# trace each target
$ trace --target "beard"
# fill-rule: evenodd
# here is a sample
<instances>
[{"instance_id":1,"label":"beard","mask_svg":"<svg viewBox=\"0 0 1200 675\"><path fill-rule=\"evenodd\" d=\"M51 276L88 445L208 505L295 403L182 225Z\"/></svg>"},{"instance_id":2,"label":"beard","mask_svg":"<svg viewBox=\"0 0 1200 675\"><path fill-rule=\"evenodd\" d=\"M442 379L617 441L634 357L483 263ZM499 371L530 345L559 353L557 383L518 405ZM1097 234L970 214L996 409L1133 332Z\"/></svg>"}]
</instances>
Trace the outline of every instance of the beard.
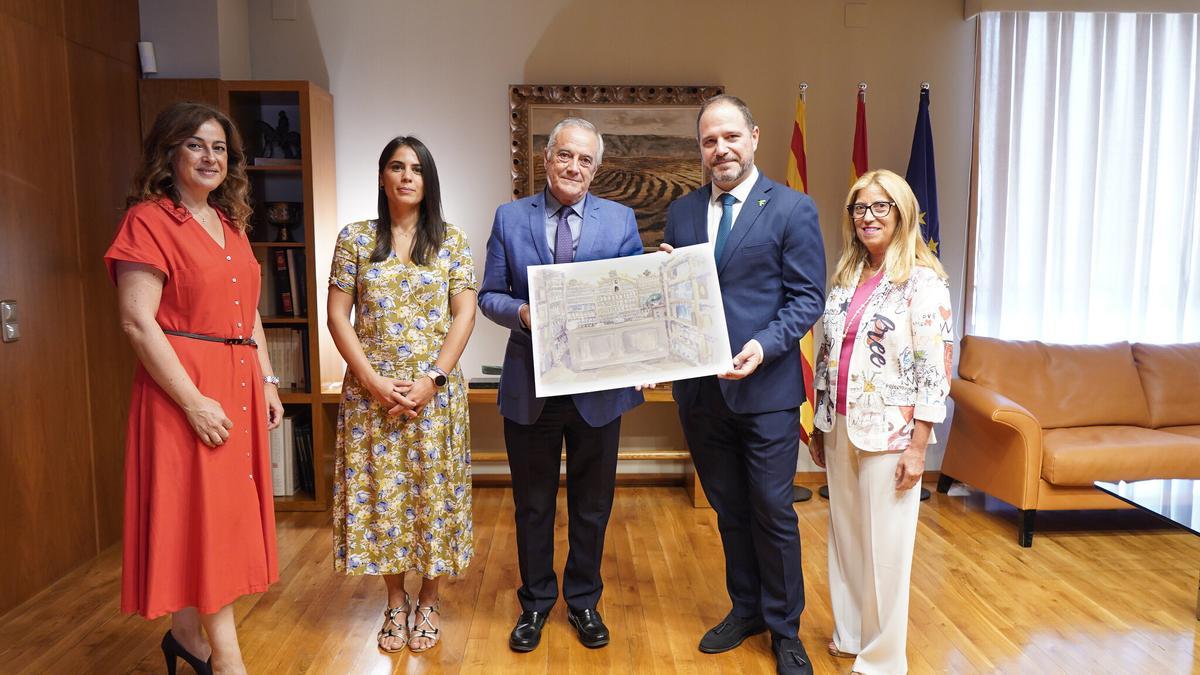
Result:
<instances>
[{"instance_id":1,"label":"beard","mask_svg":"<svg viewBox=\"0 0 1200 675\"><path fill-rule=\"evenodd\" d=\"M721 183L726 184L732 183L738 181L749 172L750 166L753 161L749 159L732 163L722 163L718 167L711 170L712 175L714 180Z\"/></svg>"}]
</instances>

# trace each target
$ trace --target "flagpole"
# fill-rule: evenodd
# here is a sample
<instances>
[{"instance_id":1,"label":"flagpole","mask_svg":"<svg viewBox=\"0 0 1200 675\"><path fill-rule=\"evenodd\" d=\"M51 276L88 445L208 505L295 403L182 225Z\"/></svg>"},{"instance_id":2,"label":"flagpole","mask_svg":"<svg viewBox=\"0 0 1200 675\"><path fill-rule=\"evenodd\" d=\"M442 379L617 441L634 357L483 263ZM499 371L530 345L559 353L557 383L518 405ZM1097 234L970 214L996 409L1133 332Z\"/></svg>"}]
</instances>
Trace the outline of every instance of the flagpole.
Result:
<instances>
[{"instance_id":1,"label":"flagpole","mask_svg":"<svg viewBox=\"0 0 1200 675\"><path fill-rule=\"evenodd\" d=\"M793 482L793 502L802 502L812 500L813 493L809 488ZM806 100L807 90L809 86L807 82L801 81L798 86L798 96L801 102L806 104ZM815 402L809 401L807 403L815 409ZM807 186L802 185L800 186L794 186L800 189L806 189ZM809 335L811 336L812 330L810 327ZM805 148L805 156L808 150ZM805 431L802 429L802 436ZM805 139L805 144L807 143L807 139Z\"/></svg>"},{"instance_id":2,"label":"flagpole","mask_svg":"<svg viewBox=\"0 0 1200 675\"><path fill-rule=\"evenodd\" d=\"M922 96L927 94L931 90L931 85L929 81L922 81L920 84L920 93ZM931 499L931 492L922 485L920 491L920 501L925 501Z\"/></svg>"}]
</instances>

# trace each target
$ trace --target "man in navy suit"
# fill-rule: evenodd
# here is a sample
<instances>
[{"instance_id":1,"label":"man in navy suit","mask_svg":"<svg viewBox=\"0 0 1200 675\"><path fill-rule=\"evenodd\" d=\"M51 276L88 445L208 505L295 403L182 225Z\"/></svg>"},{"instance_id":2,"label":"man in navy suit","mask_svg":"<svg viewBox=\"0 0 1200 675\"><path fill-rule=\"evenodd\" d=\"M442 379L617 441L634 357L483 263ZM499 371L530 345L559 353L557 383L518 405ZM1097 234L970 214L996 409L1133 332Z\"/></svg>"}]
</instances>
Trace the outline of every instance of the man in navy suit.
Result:
<instances>
[{"instance_id":1,"label":"man in navy suit","mask_svg":"<svg viewBox=\"0 0 1200 675\"><path fill-rule=\"evenodd\" d=\"M596 608L603 588L600 571L605 533L613 501L621 414L644 401L641 394L629 388L547 398L535 396L527 267L533 265L595 260L640 254L643 248L632 209L587 193L603 153L603 139L591 123L575 117L560 121L551 132L544 157L548 185L543 192L498 207L488 243L484 276L479 295L479 307L488 318L510 329L498 395L513 486L519 568L522 584L517 593L523 610L510 636L510 648L528 652L537 647L545 620L557 597L557 581L553 566L554 524L561 452L565 438L567 458L568 524L569 552L563 576L563 594L568 606L568 618L585 647L601 647L609 642L609 632Z\"/></svg>"},{"instance_id":2,"label":"man in navy suit","mask_svg":"<svg viewBox=\"0 0 1200 675\"><path fill-rule=\"evenodd\" d=\"M713 654L733 649L749 636L770 629L778 673L812 673L808 657L797 636L804 598L799 531L791 497L799 450L799 406L805 400L798 342L823 312L825 269L824 249L815 208L810 198L760 174L753 162L760 133L744 101L723 94L704 102L698 118L698 137L703 161L713 182L672 202L668 210L664 249L713 241L730 345L739 350L726 374L674 382L674 398L701 485L717 516L726 562L726 582L733 608L726 617L702 637L699 650Z\"/></svg>"}]
</instances>

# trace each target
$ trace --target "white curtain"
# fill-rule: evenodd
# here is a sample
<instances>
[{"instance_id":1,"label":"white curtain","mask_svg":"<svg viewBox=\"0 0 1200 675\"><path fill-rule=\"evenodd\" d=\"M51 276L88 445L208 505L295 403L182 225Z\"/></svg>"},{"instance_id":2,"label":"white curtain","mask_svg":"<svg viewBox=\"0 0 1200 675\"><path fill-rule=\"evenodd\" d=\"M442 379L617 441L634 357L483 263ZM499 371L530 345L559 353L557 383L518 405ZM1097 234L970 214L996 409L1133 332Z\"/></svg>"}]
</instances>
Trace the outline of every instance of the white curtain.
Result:
<instances>
[{"instance_id":1,"label":"white curtain","mask_svg":"<svg viewBox=\"0 0 1200 675\"><path fill-rule=\"evenodd\" d=\"M978 150L971 308L967 321L967 333L1004 338L1078 344L1132 341L1163 343L1200 341L1200 14L1029 13L991 12L981 14Z\"/></svg>"}]
</instances>

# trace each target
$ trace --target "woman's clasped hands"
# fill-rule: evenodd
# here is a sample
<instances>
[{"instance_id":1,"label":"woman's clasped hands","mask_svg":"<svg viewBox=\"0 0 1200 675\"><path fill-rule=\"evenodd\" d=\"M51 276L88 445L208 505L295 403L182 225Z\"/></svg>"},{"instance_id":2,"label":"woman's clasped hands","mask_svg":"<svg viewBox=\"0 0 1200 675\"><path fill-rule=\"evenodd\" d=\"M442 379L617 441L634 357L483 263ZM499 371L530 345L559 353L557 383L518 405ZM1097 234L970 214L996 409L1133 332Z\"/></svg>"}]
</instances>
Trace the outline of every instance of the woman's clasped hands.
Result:
<instances>
[{"instance_id":1,"label":"woman's clasped hands","mask_svg":"<svg viewBox=\"0 0 1200 675\"><path fill-rule=\"evenodd\" d=\"M429 377L421 377L414 381L377 375L367 386L376 400L386 407L390 416L400 415L407 419L416 418L432 398L437 388Z\"/></svg>"}]
</instances>

